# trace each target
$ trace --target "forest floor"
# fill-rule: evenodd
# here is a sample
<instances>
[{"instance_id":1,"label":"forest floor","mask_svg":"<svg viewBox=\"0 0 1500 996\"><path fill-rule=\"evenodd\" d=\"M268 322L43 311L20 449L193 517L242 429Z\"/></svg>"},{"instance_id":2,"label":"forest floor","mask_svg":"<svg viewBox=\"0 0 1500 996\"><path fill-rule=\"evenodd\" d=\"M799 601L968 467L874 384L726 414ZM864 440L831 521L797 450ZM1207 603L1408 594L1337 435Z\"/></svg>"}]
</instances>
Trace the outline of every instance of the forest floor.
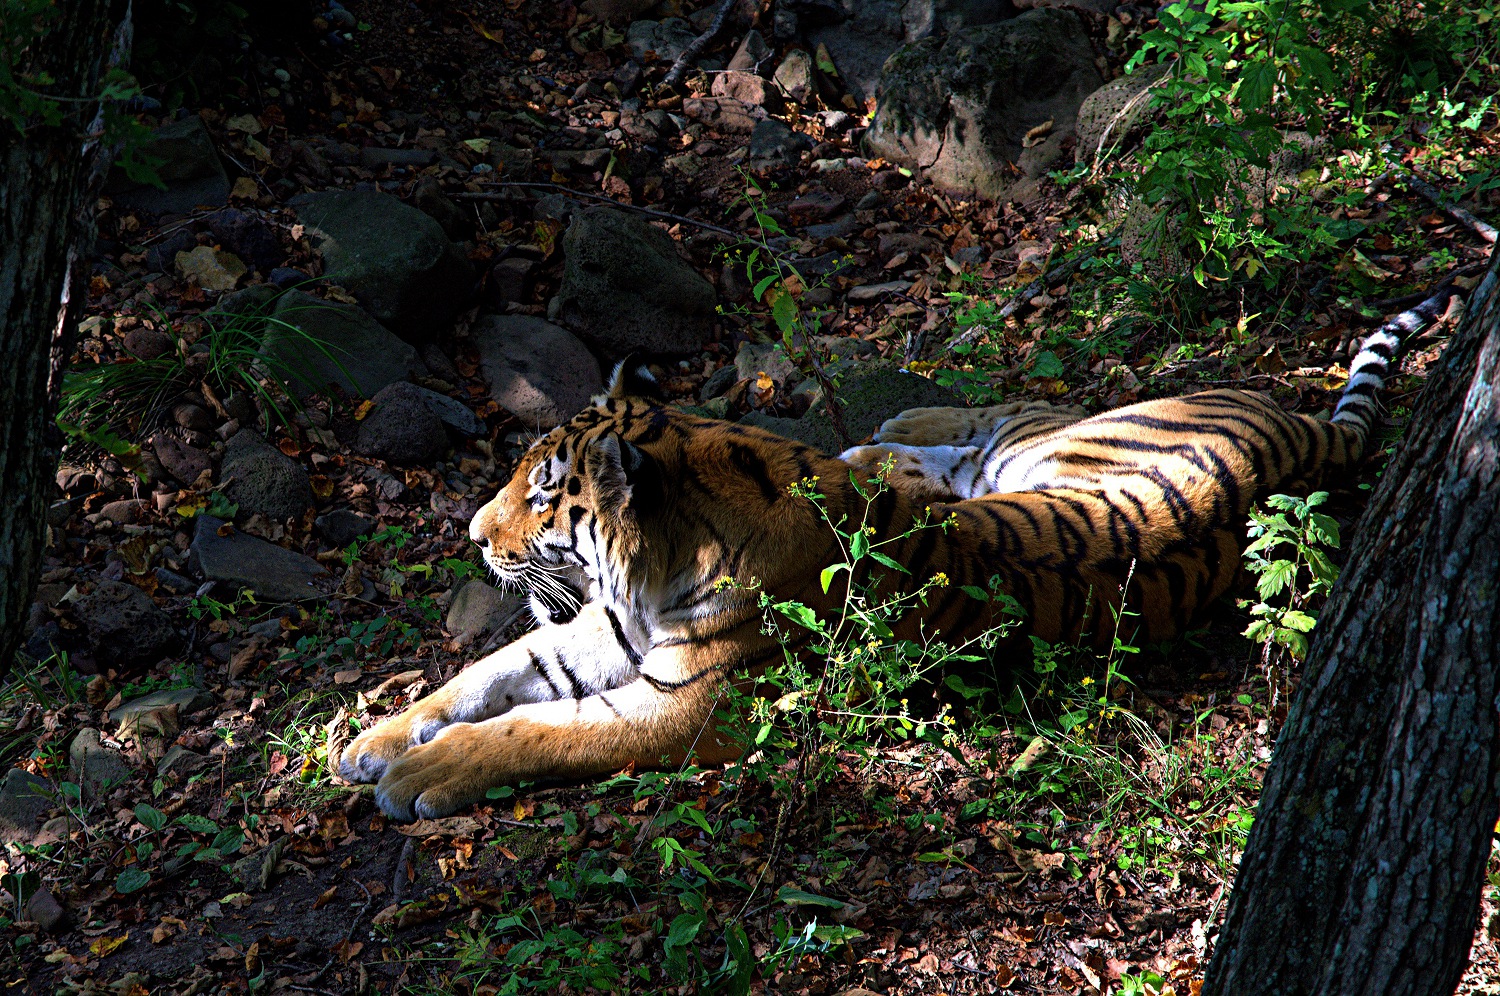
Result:
<instances>
[{"instance_id":1,"label":"forest floor","mask_svg":"<svg viewBox=\"0 0 1500 996\"><path fill-rule=\"evenodd\" d=\"M353 451L360 399L319 396L284 423L266 422L275 449L305 470L319 515L344 507L377 524L363 539L337 543L314 519L240 521L239 528L330 567L328 600L299 607L254 600L192 578L193 515L234 516L211 477L143 484L128 472L135 450L188 404L185 445L216 454L236 418L201 367L136 410L108 410L112 432L67 453L31 647L39 663L0 690L0 762L46 779L51 794L28 841L10 844L1 869L0 984L34 993L497 993L549 987L560 992L973 993L1197 993L1274 741L1298 678L1241 635L1249 616L1228 599L1192 637L1130 655L1123 712L1100 728L1063 729L1050 705L1011 715L994 702L968 709L952 752L918 741L828 748L834 774L795 793L724 770L619 774L591 786L525 787L449 818L400 826L377 813L369 789L334 778L329 758L353 731L457 674L483 642L445 628L454 591L479 573L466 521L504 479L529 428L492 401L468 327L481 309L543 316L564 270L554 195L572 190L648 209L720 292L717 340L661 370L671 399L699 405L702 384L773 326L722 253L724 228L755 244L741 131L619 132L609 164L578 157L569 139L619 127L630 52L564 2L468 0L461 4L347 4L359 25L333 43L320 31L266 44L212 99L192 104L232 172L234 206L275 229L286 267L317 277L319 264L286 202L304 190L369 185L407 198L428 177L461 209L482 300L436 341L449 369L425 382L473 410L484 430L439 464L398 467ZM811 100L780 115L815 148L754 180L783 219L791 202L864 204L847 231L793 246L847 257L848 268L825 280L823 327L981 400L1028 395L1100 409L1215 384L1264 389L1290 410L1321 411L1342 383L1349 343L1449 271L1485 260L1490 246L1416 193L1397 184L1329 214L1364 233L1251 299L1208 298L1199 310L1111 328L1097 300L1106 279L1087 272L1036 289L1009 317L996 308L1098 232L1100 214L1082 191L1046 180L1029 203L1003 205L944 196L880 162L816 169L861 154L848 133L828 128ZM220 295L150 253L185 230L192 245L218 245L203 210L164 221L105 202L88 313L73 368L125 366L153 339L176 352ZM142 590L183 637L168 655L123 666L77 614L84 598L110 580ZM1494 860L1463 992L1500 992L1500 859ZM1388 386L1385 445L1393 445L1442 342L1440 325ZM736 378L721 415L800 416L803 402L757 377ZM1444 140L1466 175L1496 167L1500 136L1483 130ZM1379 462L1335 493L1329 509L1351 530ZM1077 700L1106 663L1064 654L1067 682L1044 686ZM942 345L984 319L983 355ZM121 722L120 707L148 693L167 693L156 707ZM529 154L484 170L495 142ZM851 290L896 279L905 289L872 297ZM1469 204L1480 215L1497 207L1492 189ZM405 160L360 149L432 152ZM654 107L649 86L626 120ZM1099 44L1113 72L1124 49Z\"/></svg>"}]
</instances>

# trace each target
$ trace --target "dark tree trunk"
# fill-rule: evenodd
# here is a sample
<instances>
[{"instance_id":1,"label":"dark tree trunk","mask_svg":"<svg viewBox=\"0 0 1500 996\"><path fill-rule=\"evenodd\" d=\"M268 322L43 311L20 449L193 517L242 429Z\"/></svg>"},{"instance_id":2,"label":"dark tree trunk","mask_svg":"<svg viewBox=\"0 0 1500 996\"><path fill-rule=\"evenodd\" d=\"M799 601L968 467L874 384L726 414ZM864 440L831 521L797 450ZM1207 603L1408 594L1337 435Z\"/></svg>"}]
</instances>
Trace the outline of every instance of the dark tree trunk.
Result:
<instances>
[{"instance_id":1,"label":"dark tree trunk","mask_svg":"<svg viewBox=\"0 0 1500 996\"><path fill-rule=\"evenodd\" d=\"M0 570L0 675L9 669L23 634L45 538L46 512L57 464L57 431L53 422L66 350L87 292L87 272L78 262L87 259L92 245L90 190L98 144L96 95L112 41L120 42L129 6L119 0L70 0L53 6L57 14L45 35L19 56L19 69L25 73L46 72L56 81L45 92L63 99L63 121L54 127L37 124L20 133L9 121L0 121L0 359ZM0 22L0 30L15 39L20 25Z\"/></svg>"},{"instance_id":2,"label":"dark tree trunk","mask_svg":"<svg viewBox=\"0 0 1500 996\"><path fill-rule=\"evenodd\" d=\"M1279 739L1203 992L1216 995L1387 994L1405 996L1452 994L1467 963L1500 792L1500 745L1497 741L1497 694L1500 690L1500 389L1500 257L1497 253L1486 276L1470 297L1466 316L1422 393L1412 425L1355 530L1348 566L1322 614L1307 664L1307 678Z\"/></svg>"}]
</instances>

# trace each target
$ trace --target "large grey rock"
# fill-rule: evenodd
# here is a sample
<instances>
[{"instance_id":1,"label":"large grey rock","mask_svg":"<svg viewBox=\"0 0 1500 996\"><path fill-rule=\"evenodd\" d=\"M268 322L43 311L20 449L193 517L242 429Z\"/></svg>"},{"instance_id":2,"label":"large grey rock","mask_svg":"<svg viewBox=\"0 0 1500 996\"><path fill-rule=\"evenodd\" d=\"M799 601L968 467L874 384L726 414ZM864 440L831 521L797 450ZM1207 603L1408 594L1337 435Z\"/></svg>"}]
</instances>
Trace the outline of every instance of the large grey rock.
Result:
<instances>
[{"instance_id":1,"label":"large grey rock","mask_svg":"<svg viewBox=\"0 0 1500 996\"><path fill-rule=\"evenodd\" d=\"M87 728L79 731L69 748L69 779L79 786L85 800L91 801L114 786L131 777L131 767L119 752L104 745L98 730Z\"/></svg>"},{"instance_id":2,"label":"large grey rock","mask_svg":"<svg viewBox=\"0 0 1500 996\"><path fill-rule=\"evenodd\" d=\"M683 18L667 18L661 21L643 20L633 21L627 30L627 43L635 59L644 62L653 51L656 58L669 62L675 59L696 39L698 32Z\"/></svg>"},{"instance_id":3,"label":"large grey rock","mask_svg":"<svg viewBox=\"0 0 1500 996\"><path fill-rule=\"evenodd\" d=\"M856 362L838 385L838 399L841 404L844 423L853 443L865 442L883 421L907 409L917 407L966 407L966 402L958 393L918 375L904 372L887 363ZM799 419L778 418L751 411L740 423L754 425L787 437L800 440L831 454L839 453L843 447L822 404L817 404Z\"/></svg>"},{"instance_id":4,"label":"large grey rock","mask_svg":"<svg viewBox=\"0 0 1500 996\"><path fill-rule=\"evenodd\" d=\"M321 299L295 289L282 295L276 303L273 322L267 324L260 352L268 358L267 366L304 397L336 386L350 396L370 397L386 386L426 372L416 350L358 306Z\"/></svg>"},{"instance_id":5,"label":"large grey rock","mask_svg":"<svg viewBox=\"0 0 1500 996\"><path fill-rule=\"evenodd\" d=\"M360 423L354 444L355 452L399 464L412 465L429 463L442 457L450 447L443 422L423 395L423 389L415 385L399 382L388 386L375 395L370 411Z\"/></svg>"},{"instance_id":6,"label":"large grey rock","mask_svg":"<svg viewBox=\"0 0 1500 996\"><path fill-rule=\"evenodd\" d=\"M782 121L770 117L758 122L752 130L747 144L746 165L752 169L763 169L791 167L798 164L802 152L812 147L811 139L805 134L794 131Z\"/></svg>"},{"instance_id":7,"label":"large grey rock","mask_svg":"<svg viewBox=\"0 0 1500 996\"><path fill-rule=\"evenodd\" d=\"M42 824L42 817L53 805L54 789L48 781L17 768L10 768L0 783L0 842L18 841L28 843L33 839Z\"/></svg>"},{"instance_id":8,"label":"large grey rock","mask_svg":"<svg viewBox=\"0 0 1500 996\"><path fill-rule=\"evenodd\" d=\"M468 301L474 279L471 264L432 217L388 194L371 191L331 190L298 196L290 202L314 237L324 262L325 277L347 288L370 314L401 337L413 342L428 338L447 326Z\"/></svg>"},{"instance_id":9,"label":"large grey rock","mask_svg":"<svg viewBox=\"0 0 1500 996\"><path fill-rule=\"evenodd\" d=\"M997 199L1024 199L1034 194L1036 181L1059 160L1063 141L1072 133L1079 105L1101 82L1085 26L1078 14L1058 9L1036 9L1008 21L960 30L943 37L933 36L905 46L888 59L881 75L879 107L864 140L868 152L924 173L939 189ZM1053 123L1045 138L1028 148L1022 147L1028 131L1049 121Z\"/></svg>"},{"instance_id":10,"label":"large grey rock","mask_svg":"<svg viewBox=\"0 0 1500 996\"><path fill-rule=\"evenodd\" d=\"M417 387L418 396L448 429L460 435L472 438L484 435L487 428L474 412L459 400L425 388Z\"/></svg>"},{"instance_id":11,"label":"large grey rock","mask_svg":"<svg viewBox=\"0 0 1500 996\"><path fill-rule=\"evenodd\" d=\"M228 535L219 535L225 523L211 516L200 515L196 521L193 541L190 548L190 563L208 580L219 582L236 589L249 588L262 601L285 602L326 597L313 583L327 575L327 571L313 559L237 530L224 530Z\"/></svg>"},{"instance_id":12,"label":"large grey rock","mask_svg":"<svg viewBox=\"0 0 1500 996\"><path fill-rule=\"evenodd\" d=\"M223 494L239 505L240 515L261 514L273 521L282 522L288 519L298 519L313 506L313 495L308 476L304 468L271 444L255 431L247 428L241 430L227 441L220 476Z\"/></svg>"},{"instance_id":13,"label":"large grey rock","mask_svg":"<svg viewBox=\"0 0 1500 996\"><path fill-rule=\"evenodd\" d=\"M482 581L472 578L454 593L445 621L446 630L466 646L483 635L502 631L513 623L527 607L526 599L512 594L504 594Z\"/></svg>"},{"instance_id":14,"label":"large grey rock","mask_svg":"<svg viewBox=\"0 0 1500 996\"><path fill-rule=\"evenodd\" d=\"M87 632L92 649L104 659L103 663L124 665L154 661L166 654L178 643L178 635L169 616L141 589L121 581L103 581L93 592L74 603L74 615Z\"/></svg>"},{"instance_id":15,"label":"large grey rock","mask_svg":"<svg viewBox=\"0 0 1500 996\"><path fill-rule=\"evenodd\" d=\"M615 360L631 352L684 353L701 349L713 332L715 297L713 286L679 256L675 242L666 233L631 215L606 206L579 212L564 236L565 267L562 282L553 303L556 318Z\"/></svg>"},{"instance_id":16,"label":"large grey rock","mask_svg":"<svg viewBox=\"0 0 1500 996\"><path fill-rule=\"evenodd\" d=\"M582 409L603 386L598 363L585 346L569 332L533 316L491 316L478 320L471 332L479 353L482 371L495 401L523 421L527 429L547 429L562 423Z\"/></svg>"},{"instance_id":17,"label":"large grey rock","mask_svg":"<svg viewBox=\"0 0 1500 996\"><path fill-rule=\"evenodd\" d=\"M215 149L213 140L198 116L189 116L160 127L137 151L142 160L158 159L162 162L155 170L166 189L136 183L118 171L112 174L107 189L117 205L153 213L188 213L200 206L219 206L228 202L230 182Z\"/></svg>"}]
</instances>

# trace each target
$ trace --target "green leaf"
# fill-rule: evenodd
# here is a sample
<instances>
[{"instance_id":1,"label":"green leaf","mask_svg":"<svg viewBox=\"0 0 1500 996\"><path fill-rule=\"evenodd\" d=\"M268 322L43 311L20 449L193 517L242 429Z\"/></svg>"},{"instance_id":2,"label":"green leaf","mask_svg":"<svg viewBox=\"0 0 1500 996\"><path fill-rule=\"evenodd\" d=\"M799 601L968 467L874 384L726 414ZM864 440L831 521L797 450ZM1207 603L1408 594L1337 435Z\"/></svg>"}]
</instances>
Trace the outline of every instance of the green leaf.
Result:
<instances>
[{"instance_id":1,"label":"green leaf","mask_svg":"<svg viewBox=\"0 0 1500 996\"><path fill-rule=\"evenodd\" d=\"M663 945L668 948L682 948L695 939L705 922L702 914L696 913L682 913L674 918L669 928L668 934Z\"/></svg>"},{"instance_id":2,"label":"green leaf","mask_svg":"<svg viewBox=\"0 0 1500 996\"><path fill-rule=\"evenodd\" d=\"M167 826L168 818L164 813L147 804L143 803L137 805L134 810L134 814L139 822L153 832L159 832Z\"/></svg>"},{"instance_id":3,"label":"green leaf","mask_svg":"<svg viewBox=\"0 0 1500 996\"><path fill-rule=\"evenodd\" d=\"M150 874L133 864L121 871L117 877L115 884L116 891L121 894L128 894L139 891L148 885L151 879Z\"/></svg>"},{"instance_id":4,"label":"green leaf","mask_svg":"<svg viewBox=\"0 0 1500 996\"><path fill-rule=\"evenodd\" d=\"M1043 350L1033 355L1031 363L1030 374L1035 377L1052 378L1062 378L1066 372L1066 368L1055 353L1049 350Z\"/></svg>"},{"instance_id":5,"label":"green leaf","mask_svg":"<svg viewBox=\"0 0 1500 996\"><path fill-rule=\"evenodd\" d=\"M990 599L989 593L983 589L976 586L968 585L960 586L960 590L974 599L987 603Z\"/></svg>"},{"instance_id":6,"label":"green leaf","mask_svg":"<svg viewBox=\"0 0 1500 996\"><path fill-rule=\"evenodd\" d=\"M771 311L773 320L782 334L788 334L798 330L798 310L796 302L792 295L784 289L771 300Z\"/></svg>"},{"instance_id":7,"label":"green leaf","mask_svg":"<svg viewBox=\"0 0 1500 996\"><path fill-rule=\"evenodd\" d=\"M756 964L745 930L739 923L732 923L726 930L724 936L727 959L733 964L732 973L723 985L722 992L727 996L748 996Z\"/></svg>"},{"instance_id":8,"label":"green leaf","mask_svg":"<svg viewBox=\"0 0 1500 996\"><path fill-rule=\"evenodd\" d=\"M1291 586L1295 579L1296 569L1295 564L1289 561L1278 560L1270 563L1267 569L1261 575L1257 582L1257 590L1263 600L1281 593Z\"/></svg>"},{"instance_id":9,"label":"green leaf","mask_svg":"<svg viewBox=\"0 0 1500 996\"><path fill-rule=\"evenodd\" d=\"M1298 610L1290 610L1282 614L1280 621L1282 625L1302 633L1311 632L1315 626L1317 621L1316 615Z\"/></svg>"},{"instance_id":10,"label":"green leaf","mask_svg":"<svg viewBox=\"0 0 1500 996\"><path fill-rule=\"evenodd\" d=\"M1245 111L1253 111L1270 105L1274 92L1278 69L1272 60L1250 62L1242 69L1238 94L1241 108Z\"/></svg>"},{"instance_id":11,"label":"green leaf","mask_svg":"<svg viewBox=\"0 0 1500 996\"><path fill-rule=\"evenodd\" d=\"M851 537L851 555L856 561L866 556L869 550L869 539L868 534L861 528L855 531Z\"/></svg>"},{"instance_id":12,"label":"green leaf","mask_svg":"<svg viewBox=\"0 0 1500 996\"><path fill-rule=\"evenodd\" d=\"M856 928L838 924L818 925L812 932L814 938L826 944L833 946L844 944L863 936L864 932Z\"/></svg>"},{"instance_id":13,"label":"green leaf","mask_svg":"<svg viewBox=\"0 0 1500 996\"><path fill-rule=\"evenodd\" d=\"M886 567L900 572L906 574L911 574L908 569L888 556L871 548L868 555L878 563Z\"/></svg>"},{"instance_id":14,"label":"green leaf","mask_svg":"<svg viewBox=\"0 0 1500 996\"><path fill-rule=\"evenodd\" d=\"M215 834L219 833L221 828L214 822L204 817L194 814L182 814L177 817L177 823L194 832L207 834L211 833Z\"/></svg>"},{"instance_id":15,"label":"green leaf","mask_svg":"<svg viewBox=\"0 0 1500 996\"><path fill-rule=\"evenodd\" d=\"M1058 724L1062 732L1067 733L1086 722L1090 714L1088 709L1067 712L1059 717Z\"/></svg>"},{"instance_id":16,"label":"green leaf","mask_svg":"<svg viewBox=\"0 0 1500 996\"><path fill-rule=\"evenodd\" d=\"M816 906L834 909L842 909L846 906L844 902L788 886L782 886L777 893L777 898L788 905L797 906Z\"/></svg>"},{"instance_id":17,"label":"green leaf","mask_svg":"<svg viewBox=\"0 0 1500 996\"><path fill-rule=\"evenodd\" d=\"M763 296L768 288L779 280L779 274L773 274L766 276L757 282L752 290L752 297L758 301L763 301Z\"/></svg>"}]
</instances>

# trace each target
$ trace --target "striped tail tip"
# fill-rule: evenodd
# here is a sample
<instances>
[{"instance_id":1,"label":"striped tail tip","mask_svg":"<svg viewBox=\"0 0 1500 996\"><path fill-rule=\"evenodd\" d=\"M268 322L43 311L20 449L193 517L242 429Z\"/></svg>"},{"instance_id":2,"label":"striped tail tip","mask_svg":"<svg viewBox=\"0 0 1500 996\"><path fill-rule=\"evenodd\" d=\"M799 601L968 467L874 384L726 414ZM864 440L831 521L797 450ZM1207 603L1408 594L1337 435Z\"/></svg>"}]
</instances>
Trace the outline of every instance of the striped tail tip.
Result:
<instances>
[{"instance_id":1,"label":"striped tail tip","mask_svg":"<svg viewBox=\"0 0 1500 996\"><path fill-rule=\"evenodd\" d=\"M1350 365L1348 382L1332 417L1333 422L1355 426L1366 431L1373 423L1378 410L1377 394L1383 387L1391 366L1399 355L1405 343L1434 322L1446 311L1449 301L1455 292L1450 282L1445 281L1435 293L1418 305L1397 315L1374 331L1363 341L1359 352Z\"/></svg>"}]
</instances>

